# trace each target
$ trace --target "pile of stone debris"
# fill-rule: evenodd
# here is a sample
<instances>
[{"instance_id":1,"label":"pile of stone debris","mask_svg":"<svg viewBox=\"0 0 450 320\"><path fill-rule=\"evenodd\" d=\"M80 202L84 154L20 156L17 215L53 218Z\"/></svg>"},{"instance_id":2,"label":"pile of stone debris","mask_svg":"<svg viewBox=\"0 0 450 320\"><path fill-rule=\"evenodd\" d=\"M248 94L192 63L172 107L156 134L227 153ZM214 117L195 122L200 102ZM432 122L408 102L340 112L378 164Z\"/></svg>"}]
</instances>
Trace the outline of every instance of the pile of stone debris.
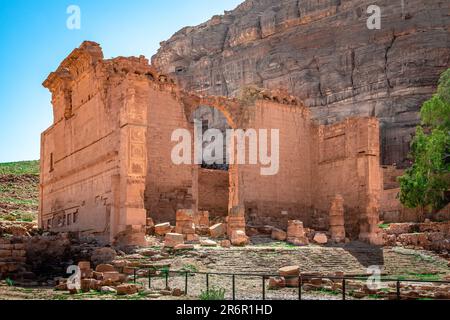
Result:
<instances>
[{"instance_id":1,"label":"pile of stone debris","mask_svg":"<svg viewBox=\"0 0 450 320\"><path fill-rule=\"evenodd\" d=\"M254 227L246 225L245 218L245 213L242 207L236 207L231 210L229 215L224 222L214 223L210 223L209 214L207 211L194 212L193 210L178 210L176 214L176 224L174 227L168 222L155 225L152 219L148 219L147 224L147 234L150 236L155 236L163 242L165 247L174 249L175 251L182 250L192 250L196 244L205 247L219 247L228 248L232 246L245 246L250 244L250 237L261 235L267 236L277 241L284 241L297 246L303 246L313 243L320 245L351 241L345 235L344 225L338 226L329 232L318 232L304 227L302 222L298 220L288 220L287 231L270 226Z\"/></svg>"},{"instance_id":2,"label":"pile of stone debris","mask_svg":"<svg viewBox=\"0 0 450 320\"><path fill-rule=\"evenodd\" d=\"M355 280L346 280L345 284L346 294L351 297L358 299L368 298L387 299L394 300L398 299L397 292L397 281L381 282L376 287L372 281L362 280L357 280L355 276ZM400 285L400 299L450 299L450 284L426 282L402 282ZM309 273L308 275L302 275L302 291L307 292L318 291L331 293L337 295L342 294L344 272L336 272L332 274ZM278 269L279 276L270 278L268 290L279 290L285 288L298 288L300 284L300 266L289 266ZM443 280L450 281L450 276Z\"/></svg>"},{"instance_id":3,"label":"pile of stone debris","mask_svg":"<svg viewBox=\"0 0 450 320\"><path fill-rule=\"evenodd\" d=\"M209 212L205 211L194 212L193 210L178 210L176 214L176 226L171 226L170 222L154 225L152 219L147 220L147 234L158 237L163 240L165 247L176 250L189 250L194 249L194 245L200 245L206 247L213 247L220 246L226 248L233 246L244 246L250 244L250 238L246 235L245 212L241 207L236 207L231 210L225 222L211 225L209 217Z\"/></svg>"},{"instance_id":4,"label":"pile of stone debris","mask_svg":"<svg viewBox=\"0 0 450 320\"><path fill-rule=\"evenodd\" d=\"M384 230L384 235L383 235L385 246L401 246L414 249L423 249L438 252L445 258L449 258L450 248L450 221L444 222L432 222L428 221L424 223L396 223L390 224L388 228Z\"/></svg>"},{"instance_id":5,"label":"pile of stone debris","mask_svg":"<svg viewBox=\"0 0 450 320\"><path fill-rule=\"evenodd\" d=\"M55 290L60 291L67 291L72 294L76 294L80 292L85 293L92 291L96 291L105 294L114 294L119 296L132 295L146 291L142 284L133 283L134 274L137 269L127 266L126 262L122 260L112 261L112 264L99 264L92 270L90 261L82 261L77 264L80 271L79 278L76 277L67 279L60 278ZM179 289L172 289L167 288L159 291L146 292L150 298L157 298L163 295L181 296L185 293ZM140 270L139 276L143 276L142 272L146 272L147 277L149 272L154 272L154 276L159 276L160 271Z\"/></svg>"}]
</instances>

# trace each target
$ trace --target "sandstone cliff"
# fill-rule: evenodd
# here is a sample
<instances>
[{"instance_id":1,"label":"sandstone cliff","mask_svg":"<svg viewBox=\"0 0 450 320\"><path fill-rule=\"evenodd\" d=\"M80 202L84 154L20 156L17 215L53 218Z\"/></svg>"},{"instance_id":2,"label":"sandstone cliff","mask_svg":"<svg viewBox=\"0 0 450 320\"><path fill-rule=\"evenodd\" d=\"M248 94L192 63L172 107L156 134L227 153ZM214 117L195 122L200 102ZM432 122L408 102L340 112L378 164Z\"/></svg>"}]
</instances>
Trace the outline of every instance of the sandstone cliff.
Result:
<instances>
[{"instance_id":1,"label":"sandstone cliff","mask_svg":"<svg viewBox=\"0 0 450 320\"><path fill-rule=\"evenodd\" d=\"M213 18L202 25L182 29L165 42L152 60L154 66L176 79L183 88L200 92L204 94L236 96L242 87L252 85L274 89L283 88L302 99L306 105L312 108L314 117L325 123L337 121L349 116L360 115L377 115L382 122L383 163L405 165L405 157L414 127L418 122L418 111L422 102L435 90L439 74L450 65L450 0L247 0L234 10ZM382 20L380 30L369 30L366 25L368 16L367 9L372 3L381 6Z\"/></svg>"}]
</instances>

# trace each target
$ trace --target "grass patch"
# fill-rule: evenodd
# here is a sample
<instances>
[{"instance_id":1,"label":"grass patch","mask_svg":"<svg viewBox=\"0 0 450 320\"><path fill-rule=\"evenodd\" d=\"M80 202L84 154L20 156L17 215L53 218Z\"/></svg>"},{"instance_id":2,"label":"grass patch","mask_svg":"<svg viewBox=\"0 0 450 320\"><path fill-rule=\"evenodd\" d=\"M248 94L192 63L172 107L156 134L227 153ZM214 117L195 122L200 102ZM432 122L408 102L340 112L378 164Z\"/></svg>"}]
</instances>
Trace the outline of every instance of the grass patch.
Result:
<instances>
[{"instance_id":1,"label":"grass patch","mask_svg":"<svg viewBox=\"0 0 450 320\"><path fill-rule=\"evenodd\" d=\"M437 274L426 274L428 273L422 274L417 274L411 273L407 275L410 276L408 277L415 279L425 281L441 281L442 279L441 275Z\"/></svg>"},{"instance_id":2,"label":"grass patch","mask_svg":"<svg viewBox=\"0 0 450 320\"><path fill-rule=\"evenodd\" d=\"M27 222L32 222L37 220L37 216L35 213L20 211L12 211L14 212L4 215L0 215L0 221L8 221Z\"/></svg>"},{"instance_id":3,"label":"grass patch","mask_svg":"<svg viewBox=\"0 0 450 320\"><path fill-rule=\"evenodd\" d=\"M191 272L196 273L194 272L198 272L198 268L194 265L190 264L185 264L181 269L181 271Z\"/></svg>"},{"instance_id":4,"label":"grass patch","mask_svg":"<svg viewBox=\"0 0 450 320\"><path fill-rule=\"evenodd\" d=\"M384 224L380 224L379 227L381 229L385 229L383 230L389 229L390 225L391 224L382 223Z\"/></svg>"},{"instance_id":5,"label":"grass patch","mask_svg":"<svg viewBox=\"0 0 450 320\"><path fill-rule=\"evenodd\" d=\"M0 175L22 175L26 174L33 175L39 175L39 161L21 161L23 162L4 163L0 163Z\"/></svg>"},{"instance_id":6,"label":"grass patch","mask_svg":"<svg viewBox=\"0 0 450 320\"><path fill-rule=\"evenodd\" d=\"M202 291L199 297L200 300L205 301L221 301L225 300L225 290L226 289L213 287L213 288L210 289L205 291Z\"/></svg>"},{"instance_id":7,"label":"grass patch","mask_svg":"<svg viewBox=\"0 0 450 320\"><path fill-rule=\"evenodd\" d=\"M20 199L8 197L9 198L0 198L0 202L10 204L20 205L27 206L37 206L38 204L38 200L36 199Z\"/></svg>"},{"instance_id":8,"label":"grass patch","mask_svg":"<svg viewBox=\"0 0 450 320\"><path fill-rule=\"evenodd\" d=\"M6 278L5 281L7 285L7 286L12 287L15 285L14 281L12 279L8 278Z\"/></svg>"},{"instance_id":9,"label":"grass patch","mask_svg":"<svg viewBox=\"0 0 450 320\"><path fill-rule=\"evenodd\" d=\"M335 296L339 295L340 293L339 291L323 288L319 288L321 289L317 289L316 291L321 293Z\"/></svg>"},{"instance_id":10,"label":"grass patch","mask_svg":"<svg viewBox=\"0 0 450 320\"><path fill-rule=\"evenodd\" d=\"M408 273L399 275L395 276L396 275L384 277L387 279L391 279L393 281L398 280L402 281L409 280L430 281L441 281L443 280L441 275L440 274L422 273L416 273L410 272Z\"/></svg>"}]
</instances>

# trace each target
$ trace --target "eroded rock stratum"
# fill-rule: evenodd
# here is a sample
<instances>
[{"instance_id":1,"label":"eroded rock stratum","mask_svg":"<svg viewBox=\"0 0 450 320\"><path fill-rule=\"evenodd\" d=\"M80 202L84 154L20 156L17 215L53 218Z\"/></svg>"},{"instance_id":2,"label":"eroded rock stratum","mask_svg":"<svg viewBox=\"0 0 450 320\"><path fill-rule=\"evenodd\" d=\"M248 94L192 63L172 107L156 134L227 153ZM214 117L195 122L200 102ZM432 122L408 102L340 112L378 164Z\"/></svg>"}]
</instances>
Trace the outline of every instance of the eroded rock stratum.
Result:
<instances>
[{"instance_id":1,"label":"eroded rock stratum","mask_svg":"<svg viewBox=\"0 0 450 320\"><path fill-rule=\"evenodd\" d=\"M247 0L234 10L213 18L202 25L182 29L162 44L161 48L152 60L152 64L164 73L176 79L183 88L211 95L237 96L242 87L252 85L273 89L283 88L301 99L313 111L313 117L325 123L339 121L350 116L377 116L382 122L382 164L407 165L406 157L411 136L419 120L418 111L423 101L429 98L435 90L439 76L450 64L450 2L438 0L383 1L351 0ZM369 30L366 25L368 16L367 9L372 3L381 7L382 21L380 30Z\"/></svg>"}]
</instances>

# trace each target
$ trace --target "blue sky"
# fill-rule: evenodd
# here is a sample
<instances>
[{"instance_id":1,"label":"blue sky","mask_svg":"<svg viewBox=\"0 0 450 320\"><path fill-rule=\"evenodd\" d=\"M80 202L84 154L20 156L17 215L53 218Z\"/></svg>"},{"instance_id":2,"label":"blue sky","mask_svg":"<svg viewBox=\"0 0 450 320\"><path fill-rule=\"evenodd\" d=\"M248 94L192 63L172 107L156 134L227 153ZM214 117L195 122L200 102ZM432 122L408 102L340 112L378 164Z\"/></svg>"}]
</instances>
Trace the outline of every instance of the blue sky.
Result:
<instances>
[{"instance_id":1,"label":"blue sky","mask_svg":"<svg viewBox=\"0 0 450 320\"><path fill-rule=\"evenodd\" d=\"M166 40L174 33L183 27L197 25L207 20L212 16L234 8L244 0L77 0L68 1L62 0L0 0L0 163L14 161L39 159L40 133L52 124L52 111L49 92L41 85L49 73L57 68L60 62L75 48L85 40L91 40L100 43L104 51L105 58L120 56L138 56L142 54L150 58L157 50L161 41ZM65 26L69 16L66 12L69 5L78 5L81 10L81 30L70 30Z\"/></svg>"}]
</instances>

